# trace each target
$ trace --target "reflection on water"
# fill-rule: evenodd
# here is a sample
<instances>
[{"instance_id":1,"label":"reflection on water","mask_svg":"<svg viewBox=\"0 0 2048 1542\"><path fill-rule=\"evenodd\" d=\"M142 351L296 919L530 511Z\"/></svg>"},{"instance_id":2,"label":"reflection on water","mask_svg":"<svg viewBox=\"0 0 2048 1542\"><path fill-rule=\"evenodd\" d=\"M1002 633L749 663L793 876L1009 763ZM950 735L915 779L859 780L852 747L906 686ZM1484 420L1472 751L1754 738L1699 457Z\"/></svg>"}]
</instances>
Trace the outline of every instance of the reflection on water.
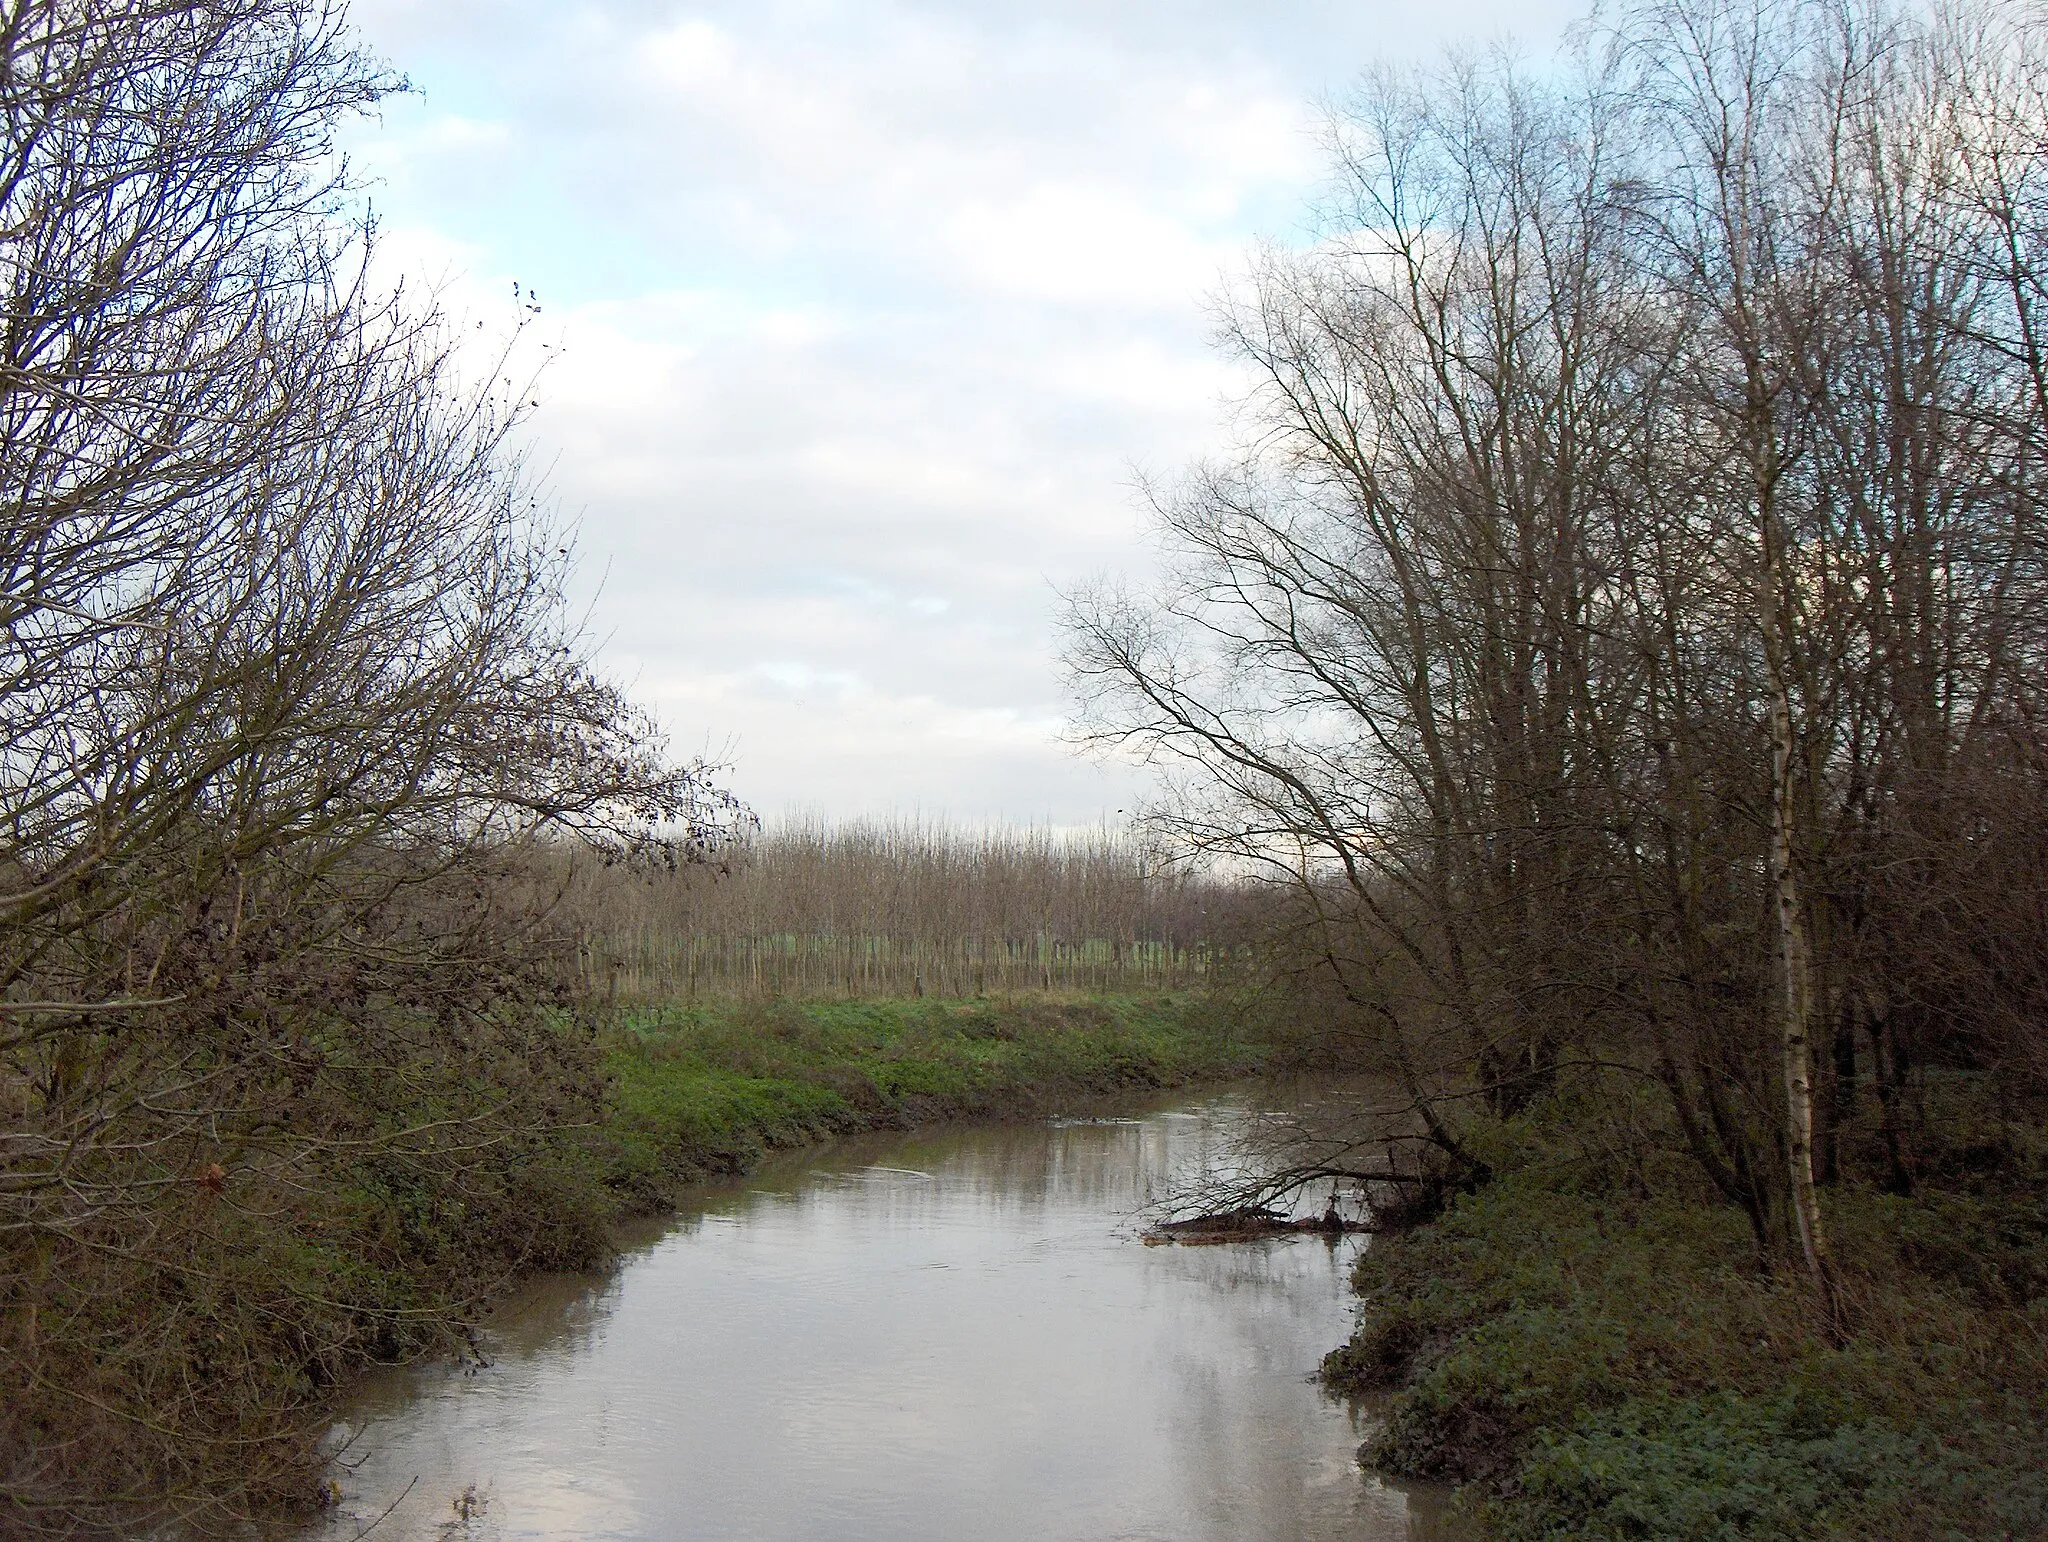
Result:
<instances>
[{"instance_id":1,"label":"reflection on water","mask_svg":"<svg viewBox=\"0 0 2048 1542\"><path fill-rule=\"evenodd\" d=\"M1286 1238L1224 1247L1142 1247L1132 1214L1225 1142L1244 1105L1226 1099L1125 1120L972 1130L856 1142L795 1158L734 1186L704 1191L685 1214L638 1244L611 1278L544 1281L495 1313L486 1368L434 1367L394 1373L366 1390L344 1428L343 1505L308 1537L335 1542L386 1513L370 1537L854 1539L1406 1539L1436 1535L1409 1497L1358 1472L1361 1415L1325 1397L1307 1378L1352 1324L1344 1276L1357 1239Z\"/></svg>"}]
</instances>

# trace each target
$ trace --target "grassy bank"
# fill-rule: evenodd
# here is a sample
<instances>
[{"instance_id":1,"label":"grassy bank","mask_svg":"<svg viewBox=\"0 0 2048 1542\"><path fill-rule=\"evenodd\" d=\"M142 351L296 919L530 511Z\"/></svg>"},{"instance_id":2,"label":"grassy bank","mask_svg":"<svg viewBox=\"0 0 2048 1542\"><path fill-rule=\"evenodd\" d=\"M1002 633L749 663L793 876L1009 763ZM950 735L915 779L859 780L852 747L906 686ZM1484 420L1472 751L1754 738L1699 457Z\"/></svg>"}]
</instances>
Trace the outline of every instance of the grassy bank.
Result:
<instances>
[{"instance_id":1,"label":"grassy bank","mask_svg":"<svg viewBox=\"0 0 2048 1542\"><path fill-rule=\"evenodd\" d=\"M640 1010L618 1019L606 1063L612 1089L607 1122L583 1141L610 1205L629 1212L660 1208L690 1181L743 1171L771 1150L865 1130L910 1127L943 1119L1019 1117L1130 1091L1247 1074L1260 1068L1263 1051L1234 1030L1225 1016L1184 995L1025 999L1006 1002L906 1000L756 1004Z\"/></svg>"},{"instance_id":2,"label":"grassy bank","mask_svg":"<svg viewBox=\"0 0 2048 1542\"><path fill-rule=\"evenodd\" d=\"M1485 1138L1498 1178L1419 1229L1375 1240L1357 1268L1366 1310L1355 1338L1326 1361L1325 1378L1342 1389L1393 1389L1384 1424L1364 1457L1389 1472L1457 1481L1486 1534L1507 1538L2048 1537L2048 1132L1991 1115L1983 1088L1956 1079L1930 1089L1930 1128L1947 1134L1925 1153L1912 1197L1838 1184L1825 1195L1850 1319L1845 1342L1830 1342L1809 1289L1789 1270L1760 1267L1741 1213L1712 1199L1685 1160L1651 1154L1619 1159L1568 1117L1496 1127Z\"/></svg>"},{"instance_id":3,"label":"grassy bank","mask_svg":"<svg viewBox=\"0 0 2048 1542\"><path fill-rule=\"evenodd\" d=\"M467 1166L457 1188L422 1170L383 1173L373 1184L350 1178L344 1223L316 1222L315 1261L347 1258L351 1277L373 1282L376 1301L403 1304L383 1345L415 1351L453 1313L459 1317L522 1272L596 1267L608 1257L611 1223L664 1211L694 1182L744 1173L770 1152L864 1131L906 1129L946 1119L1029 1117L1124 1093L1245 1075L1260 1069L1265 1051L1233 1029L1229 1017L1195 996L1156 996L719 1004L628 1008L595 1027L563 1028L586 1041L592 1082L584 1115Z\"/></svg>"},{"instance_id":4,"label":"grassy bank","mask_svg":"<svg viewBox=\"0 0 2048 1542\"><path fill-rule=\"evenodd\" d=\"M391 1284L409 1299L422 1291L473 1306L519 1272L596 1267L608 1255L611 1223L665 1211L693 1182L745 1173L768 1153L851 1134L965 1118L1028 1117L1126 1093L1252 1074L1268 1053L1233 1026L1231 1017L1194 995L946 999L901 999L640 1006L618 1011L591 1034L598 1096L584 1121L541 1133L502 1163L486 1163L487 1189L516 1194L517 1204L486 1206L400 1187L380 1193L374 1208Z\"/></svg>"},{"instance_id":5,"label":"grassy bank","mask_svg":"<svg viewBox=\"0 0 2048 1542\"><path fill-rule=\"evenodd\" d=\"M522 1012L470 1059L363 1066L388 1092L387 1138L313 1153L282 1171L233 1154L174 1196L177 1247L143 1263L106 1251L41 1264L30 1309L0 1313L0 1358L36 1371L0 1402L0 1534L133 1535L184 1517L219 1530L319 1501L323 1466L316 1444L339 1395L368 1364L460 1350L491 1299L533 1271L599 1267L609 1255L612 1221L666 1209L690 1181L743 1171L769 1151L846 1133L957 1118L1029 1116L1136 1090L1251 1072L1261 1056L1194 997L1154 996L955 1002L919 1000L639 1009L606 1019L544 1009ZM61 1484L77 1498L30 1509L30 1498Z\"/></svg>"}]
</instances>

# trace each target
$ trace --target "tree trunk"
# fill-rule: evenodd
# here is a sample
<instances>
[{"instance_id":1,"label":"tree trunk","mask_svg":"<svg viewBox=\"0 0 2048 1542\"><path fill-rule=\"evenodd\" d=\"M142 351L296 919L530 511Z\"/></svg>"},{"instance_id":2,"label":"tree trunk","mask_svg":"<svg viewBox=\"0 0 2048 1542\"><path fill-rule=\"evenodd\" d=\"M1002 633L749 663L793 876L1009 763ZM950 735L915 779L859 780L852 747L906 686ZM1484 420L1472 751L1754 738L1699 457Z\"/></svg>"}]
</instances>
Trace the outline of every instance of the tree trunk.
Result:
<instances>
[{"instance_id":1,"label":"tree trunk","mask_svg":"<svg viewBox=\"0 0 2048 1542\"><path fill-rule=\"evenodd\" d=\"M1771 867L1783 984L1780 1024L1787 1120L1785 1144L1792 1211L1805 1266L1823 1302L1831 1331L1839 1330L1838 1302L1814 1174L1814 1108L1811 1034L1814 992L1807 924L1796 865L1796 745L1792 704L1786 679L1783 640L1775 623L1775 595L1766 595L1764 606L1771 673L1772 805Z\"/></svg>"}]
</instances>

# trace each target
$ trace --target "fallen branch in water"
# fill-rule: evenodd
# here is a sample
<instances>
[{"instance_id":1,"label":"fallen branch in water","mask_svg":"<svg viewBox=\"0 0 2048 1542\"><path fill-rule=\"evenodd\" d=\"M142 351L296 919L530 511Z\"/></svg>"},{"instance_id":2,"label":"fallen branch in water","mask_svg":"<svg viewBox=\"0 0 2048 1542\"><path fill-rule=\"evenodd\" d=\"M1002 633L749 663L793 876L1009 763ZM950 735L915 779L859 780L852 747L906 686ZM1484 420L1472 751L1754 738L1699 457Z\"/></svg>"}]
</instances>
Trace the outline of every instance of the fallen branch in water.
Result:
<instances>
[{"instance_id":1,"label":"fallen branch in water","mask_svg":"<svg viewBox=\"0 0 2048 1542\"><path fill-rule=\"evenodd\" d=\"M1345 1220L1332 1209L1320 1216L1290 1217L1269 1208L1257 1205L1161 1223L1142 1235L1147 1246L1177 1243L1196 1245L1226 1243L1279 1235L1303 1233L1336 1236L1373 1230L1369 1222Z\"/></svg>"}]
</instances>

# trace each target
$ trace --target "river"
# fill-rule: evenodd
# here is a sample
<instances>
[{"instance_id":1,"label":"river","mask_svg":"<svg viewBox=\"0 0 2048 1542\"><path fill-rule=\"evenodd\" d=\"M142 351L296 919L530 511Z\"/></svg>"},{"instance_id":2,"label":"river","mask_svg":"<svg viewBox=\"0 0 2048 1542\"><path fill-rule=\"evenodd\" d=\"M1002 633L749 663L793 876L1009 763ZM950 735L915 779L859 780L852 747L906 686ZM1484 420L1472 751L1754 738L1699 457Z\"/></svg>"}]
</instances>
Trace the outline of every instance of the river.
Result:
<instances>
[{"instance_id":1,"label":"river","mask_svg":"<svg viewBox=\"0 0 2048 1542\"><path fill-rule=\"evenodd\" d=\"M1310 1379L1320 1356L1351 1330L1347 1267L1362 1239L1303 1236L1210 1247L1142 1245L1137 1212L1229 1144L1260 1093L1183 1100L1118 1118L972 1128L864 1139L782 1158L746 1181L702 1189L675 1218L635 1238L610 1276L546 1279L497 1307L481 1340L488 1365L406 1367L373 1379L329 1438L347 1448L335 1470L343 1498L306 1539L414 1539L1024 1539L1410 1542L1440 1535L1435 1495L1407 1493L1362 1474L1354 1460L1366 1414L1324 1394Z\"/></svg>"}]
</instances>

